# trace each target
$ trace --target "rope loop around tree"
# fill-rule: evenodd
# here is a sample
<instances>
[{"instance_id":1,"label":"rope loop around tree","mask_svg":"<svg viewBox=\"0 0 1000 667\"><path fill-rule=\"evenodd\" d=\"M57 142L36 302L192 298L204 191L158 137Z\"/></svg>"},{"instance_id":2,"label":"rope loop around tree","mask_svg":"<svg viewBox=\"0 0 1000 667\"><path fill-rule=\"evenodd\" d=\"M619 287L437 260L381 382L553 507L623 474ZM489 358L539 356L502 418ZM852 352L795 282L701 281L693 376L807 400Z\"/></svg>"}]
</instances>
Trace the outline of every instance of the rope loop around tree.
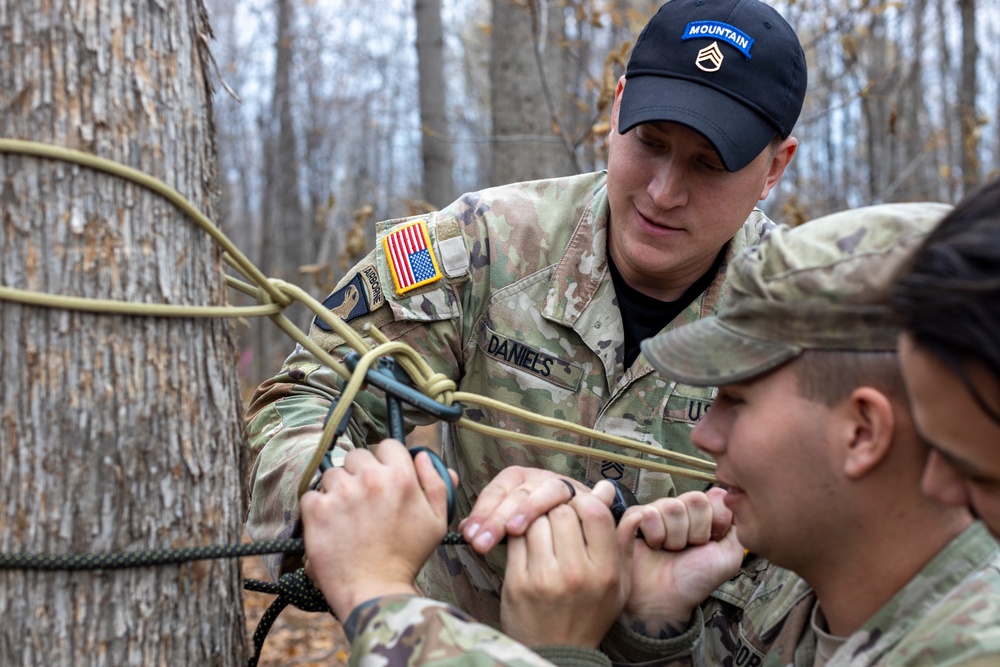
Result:
<instances>
[{"instance_id":1,"label":"rope loop around tree","mask_svg":"<svg viewBox=\"0 0 1000 667\"><path fill-rule=\"evenodd\" d=\"M405 343L390 340L374 326L365 330L374 345L295 284L265 276L217 226L180 193L157 178L117 162L83 152L33 141L0 138L0 152L68 162L129 180L165 198L202 229L222 248L224 261L239 276L225 275L227 286L257 300L259 305L239 307L154 304L55 295L0 285L0 300L62 310L146 317L211 318L268 317L280 329L343 378L345 386L300 481L299 496L308 488L333 440L333 433L359 392L365 387L367 371L381 359L389 357L408 374L414 388L443 406L456 404L485 406L534 423L627 449L642 455L682 463L685 467L602 450L601 456L609 461L713 483L715 463L524 410L485 396L459 391L452 379L434 371L423 357ZM303 553L303 539L284 539L236 545L189 547L159 550L81 554L0 554L0 570L81 571L163 566L197 560L228 558L277 553ZM308 611L329 611L329 607L302 569L282 576L277 583L243 580L246 590L270 593L277 596L261 620L254 635L255 652L249 664L256 667L268 631L282 609L289 604ZM325 323L358 355L353 371L316 344L284 314L286 308L300 302ZM456 425L501 439L587 457L593 454L592 448L479 424L461 416ZM460 533L448 533L442 544L465 544Z\"/></svg>"}]
</instances>

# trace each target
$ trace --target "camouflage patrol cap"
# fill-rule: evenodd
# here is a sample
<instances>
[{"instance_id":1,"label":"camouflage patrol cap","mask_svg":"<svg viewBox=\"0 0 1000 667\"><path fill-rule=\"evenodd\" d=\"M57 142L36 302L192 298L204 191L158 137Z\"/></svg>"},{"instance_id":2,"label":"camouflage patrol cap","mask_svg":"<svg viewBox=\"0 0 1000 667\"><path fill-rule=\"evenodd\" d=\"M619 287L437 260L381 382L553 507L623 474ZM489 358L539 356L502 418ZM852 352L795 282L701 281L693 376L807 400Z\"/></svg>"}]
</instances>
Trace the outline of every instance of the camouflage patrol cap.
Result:
<instances>
[{"instance_id":1,"label":"camouflage patrol cap","mask_svg":"<svg viewBox=\"0 0 1000 667\"><path fill-rule=\"evenodd\" d=\"M887 306L889 289L897 270L913 253L920 242L952 207L944 204L916 203L872 206L829 215L791 229L784 227L774 229L757 245L736 256L728 270L729 291L718 314L663 333L642 342L642 351L658 371L671 379L702 386L729 384L752 379L793 359L807 349L857 351L895 350L899 328Z\"/></svg>"}]
</instances>

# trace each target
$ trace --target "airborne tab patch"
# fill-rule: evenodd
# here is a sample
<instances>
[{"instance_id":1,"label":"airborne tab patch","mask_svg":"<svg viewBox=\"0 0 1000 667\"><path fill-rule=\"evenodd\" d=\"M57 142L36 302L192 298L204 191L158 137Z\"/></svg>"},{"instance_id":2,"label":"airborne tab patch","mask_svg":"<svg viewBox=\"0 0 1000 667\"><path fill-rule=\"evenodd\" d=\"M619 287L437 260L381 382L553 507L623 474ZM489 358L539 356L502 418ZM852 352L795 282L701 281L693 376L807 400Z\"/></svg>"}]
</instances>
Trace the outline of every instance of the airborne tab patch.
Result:
<instances>
[{"instance_id":1,"label":"airborne tab patch","mask_svg":"<svg viewBox=\"0 0 1000 667\"><path fill-rule=\"evenodd\" d=\"M383 238L383 245L398 296L443 278L433 251L425 222L420 220L394 231Z\"/></svg>"},{"instance_id":2,"label":"airborne tab patch","mask_svg":"<svg viewBox=\"0 0 1000 667\"><path fill-rule=\"evenodd\" d=\"M345 322L349 322L354 319L379 308L384 302L384 296L376 267L372 264L365 264L348 283L328 296L323 302L323 306L327 308ZM317 326L327 332L331 332L332 328L318 316L313 319Z\"/></svg>"}]
</instances>

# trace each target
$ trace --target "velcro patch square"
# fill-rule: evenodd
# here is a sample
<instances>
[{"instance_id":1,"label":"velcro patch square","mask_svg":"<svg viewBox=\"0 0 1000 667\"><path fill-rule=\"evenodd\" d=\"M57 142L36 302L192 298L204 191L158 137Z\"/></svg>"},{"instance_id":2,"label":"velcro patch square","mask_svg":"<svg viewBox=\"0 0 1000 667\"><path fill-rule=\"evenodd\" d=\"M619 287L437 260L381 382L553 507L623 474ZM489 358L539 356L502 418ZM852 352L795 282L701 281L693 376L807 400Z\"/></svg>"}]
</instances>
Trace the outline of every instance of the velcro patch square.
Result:
<instances>
[{"instance_id":1,"label":"velcro patch square","mask_svg":"<svg viewBox=\"0 0 1000 667\"><path fill-rule=\"evenodd\" d=\"M394 231L383 238L383 244L396 290L397 295L401 295L442 278L437 259L433 251L425 222L420 220Z\"/></svg>"}]
</instances>

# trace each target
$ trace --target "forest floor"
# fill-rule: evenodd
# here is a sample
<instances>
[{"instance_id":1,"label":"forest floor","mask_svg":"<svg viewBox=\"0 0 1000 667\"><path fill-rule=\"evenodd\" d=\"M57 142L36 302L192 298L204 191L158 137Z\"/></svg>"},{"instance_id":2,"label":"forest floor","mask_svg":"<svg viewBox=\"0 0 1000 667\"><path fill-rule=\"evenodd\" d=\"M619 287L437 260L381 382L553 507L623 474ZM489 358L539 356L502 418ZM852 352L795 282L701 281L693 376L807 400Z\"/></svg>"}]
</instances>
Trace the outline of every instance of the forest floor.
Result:
<instances>
[{"instance_id":1,"label":"forest floor","mask_svg":"<svg viewBox=\"0 0 1000 667\"><path fill-rule=\"evenodd\" d=\"M305 612L288 605L280 614L268 634L260 658L259 667L334 667L346 665L349 657L349 647L340 624L330 613ZM247 624L248 646L252 651L252 637L260 619L275 598L271 594L245 591L245 611ZM244 558L242 562L243 577L265 581L271 580L260 556Z\"/></svg>"}]
</instances>

